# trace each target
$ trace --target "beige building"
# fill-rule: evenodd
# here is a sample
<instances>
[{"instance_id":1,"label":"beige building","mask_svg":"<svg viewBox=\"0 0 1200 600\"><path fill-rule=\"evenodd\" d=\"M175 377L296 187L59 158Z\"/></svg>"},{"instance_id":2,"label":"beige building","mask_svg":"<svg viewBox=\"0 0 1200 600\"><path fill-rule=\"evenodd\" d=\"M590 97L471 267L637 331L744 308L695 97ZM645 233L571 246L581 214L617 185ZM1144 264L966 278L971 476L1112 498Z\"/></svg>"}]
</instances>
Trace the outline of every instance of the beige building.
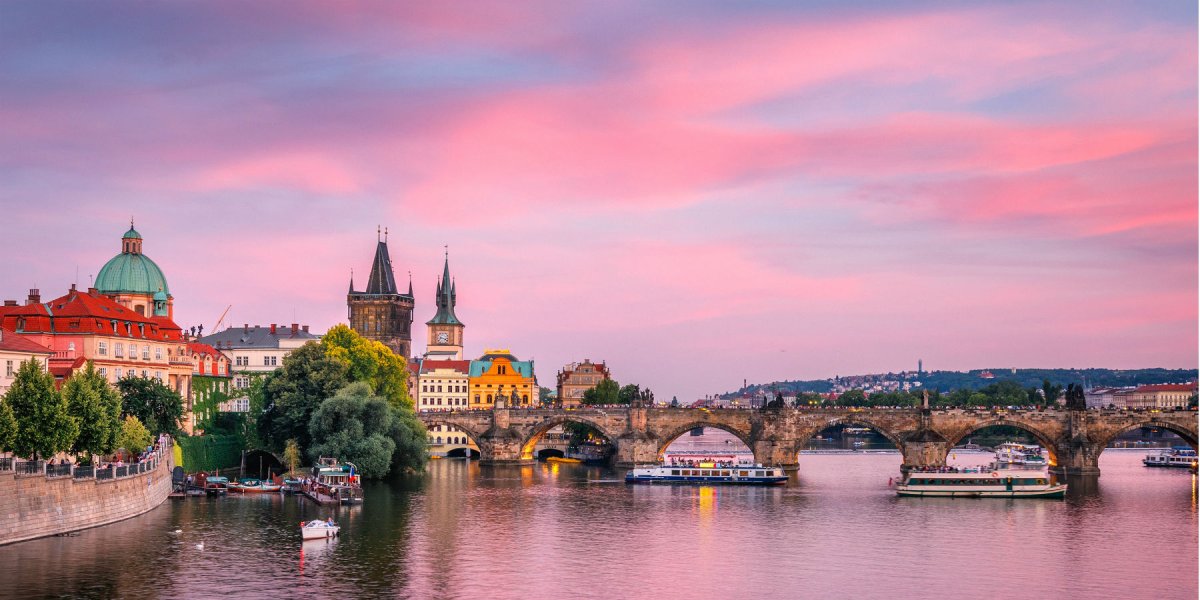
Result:
<instances>
[{"instance_id":1,"label":"beige building","mask_svg":"<svg viewBox=\"0 0 1200 600\"><path fill-rule=\"evenodd\" d=\"M11 385L17 371L22 363L30 360L34 360L40 363L42 371L48 370L48 359L54 353L50 349L18 335L13 331L0 328L0 396L3 396Z\"/></svg>"},{"instance_id":2,"label":"beige building","mask_svg":"<svg viewBox=\"0 0 1200 600\"><path fill-rule=\"evenodd\" d=\"M282 366L284 357L307 342L319 340L319 336L309 333L309 326L292 323L290 327L273 324L263 326L244 324L242 328L231 328L199 338L198 342L210 346L229 358L234 390L249 388L253 378L276 370Z\"/></svg>"},{"instance_id":3,"label":"beige building","mask_svg":"<svg viewBox=\"0 0 1200 600\"><path fill-rule=\"evenodd\" d=\"M570 364L564 367L557 375L557 395L559 403L563 408L572 408L580 405L585 392L593 388L602 381L612 378L604 362L592 363L588 358L582 362Z\"/></svg>"},{"instance_id":4,"label":"beige building","mask_svg":"<svg viewBox=\"0 0 1200 600\"><path fill-rule=\"evenodd\" d=\"M469 375L470 361L454 360L422 360L420 364L414 396L414 402L419 412L431 412L457 410L466 410L468 406ZM428 430L429 450L432 455L442 456L464 454L468 451L473 451L473 455L478 455L478 448L463 431L448 425L435 425Z\"/></svg>"}]
</instances>

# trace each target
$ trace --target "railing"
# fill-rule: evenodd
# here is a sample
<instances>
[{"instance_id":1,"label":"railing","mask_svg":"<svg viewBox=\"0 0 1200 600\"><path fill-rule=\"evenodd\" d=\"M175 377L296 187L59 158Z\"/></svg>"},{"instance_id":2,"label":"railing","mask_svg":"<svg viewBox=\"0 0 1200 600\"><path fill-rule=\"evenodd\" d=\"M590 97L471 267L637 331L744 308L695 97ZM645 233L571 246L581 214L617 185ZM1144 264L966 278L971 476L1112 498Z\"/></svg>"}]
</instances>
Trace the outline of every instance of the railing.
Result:
<instances>
[{"instance_id":1,"label":"railing","mask_svg":"<svg viewBox=\"0 0 1200 600\"><path fill-rule=\"evenodd\" d=\"M129 472L129 466L120 466L116 468L114 478L120 478L128 476Z\"/></svg>"},{"instance_id":2,"label":"railing","mask_svg":"<svg viewBox=\"0 0 1200 600\"><path fill-rule=\"evenodd\" d=\"M14 466L13 467L14 459L11 457L6 457L4 458L0 458L0 471L9 471L13 470Z\"/></svg>"},{"instance_id":3,"label":"railing","mask_svg":"<svg viewBox=\"0 0 1200 600\"><path fill-rule=\"evenodd\" d=\"M98 480L108 480L114 478L114 467L110 466L108 468L100 469L95 472L96 478Z\"/></svg>"},{"instance_id":4,"label":"railing","mask_svg":"<svg viewBox=\"0 0 1200 600\"><path fill-rule=\"evenodd\" d=\"M76 479L88 479L94 477L96 471L94 467L89 465L90 466L79 466L74 468L73 477Z\"/></svg>"},{"instance_id":5,"label":"railing","mask_svg":"<svg viewBox=\"0 0 1200 600\"><path fill-rule=\"evenodd\" d=\"M69 463L62 463L64 464L50 465L46 465L46 477L65 477L71 475L72 465Z\"/></svg>"},{"instance_id":6,"label":"railing","mask_svg":"<svg viewBox=\"0 0 1200 600\"><path fill-rule=\"evenodd\" d=\"M15 470L17 474L29 475L42 474L44 467L44 461L22 461L16 463Z\"/></svg>"}]
</instances>

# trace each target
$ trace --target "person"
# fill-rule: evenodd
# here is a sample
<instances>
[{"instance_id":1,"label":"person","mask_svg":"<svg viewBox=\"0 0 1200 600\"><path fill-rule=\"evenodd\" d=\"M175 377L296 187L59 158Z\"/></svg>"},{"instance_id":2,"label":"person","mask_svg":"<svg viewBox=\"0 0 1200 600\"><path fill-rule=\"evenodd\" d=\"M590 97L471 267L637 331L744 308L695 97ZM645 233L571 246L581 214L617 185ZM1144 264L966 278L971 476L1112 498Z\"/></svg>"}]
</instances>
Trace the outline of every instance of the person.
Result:
<instances>
[{"instance_id":1,"label":"person","mask_svg":"<svg viewBox=\"0 0 1200 600\"><path fill-rule=\"evenodd\" d=\"M334 526L334 521L333 523L332 517L328 517L326 523L329 526Z\"/></svg>"}]
</instances>

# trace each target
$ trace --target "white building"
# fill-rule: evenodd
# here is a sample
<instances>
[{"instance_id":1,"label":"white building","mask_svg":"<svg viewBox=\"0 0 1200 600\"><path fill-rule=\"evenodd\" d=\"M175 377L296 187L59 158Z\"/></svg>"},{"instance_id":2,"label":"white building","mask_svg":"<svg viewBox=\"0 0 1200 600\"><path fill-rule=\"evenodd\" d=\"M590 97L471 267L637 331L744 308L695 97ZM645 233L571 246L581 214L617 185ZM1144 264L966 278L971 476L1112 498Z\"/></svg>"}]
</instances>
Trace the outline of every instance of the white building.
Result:
<instances>
[{"instance_id":1,"label":"white building","mask_svg":"<svg viewBox=\"0 0 1200 600\"><path fill-rule=\"evenodd\" d=\"M452 410L466 410L468 406L468 394L470 361L456 360L421 360L413 395L416 408L419 412L432 412ZM429 444L429 452L433 455L445 456L451 454L464 454L469 451L478 456L478 448L462 430L446 425L436 425L429 428L428 434Z\"/></svg>"},{"instance_id":2,"label":"white building","mask_svg":"<svg viewBox=\"0 0 1200 600\"><path fill-rule=\"evenodd\" d=\"M293 324L289 327L272 324L268 327L246 324L241 328L229 328L219 332L202 337L197 341L211 346L226 355L230 361L230 368L233 375L233 386L235 390L248 388L254 377L275 371L283 364L283 358L307 342L319 340L319 336L310 333L307 325Z\"/></svg>"},{"instance_id":3,"label":"white building","mask_svg":"<svg viewBox=\"0 0 1200 600\"><path fill-rule=\"evenodd\" d=\"M0 396L4 395L12 383L16 373L22 363L31 359L39 362L43 371L48 370L48 360L54 353L50 349L25 338L10 330L0 328Z\"/></svg>"}]
</instances>

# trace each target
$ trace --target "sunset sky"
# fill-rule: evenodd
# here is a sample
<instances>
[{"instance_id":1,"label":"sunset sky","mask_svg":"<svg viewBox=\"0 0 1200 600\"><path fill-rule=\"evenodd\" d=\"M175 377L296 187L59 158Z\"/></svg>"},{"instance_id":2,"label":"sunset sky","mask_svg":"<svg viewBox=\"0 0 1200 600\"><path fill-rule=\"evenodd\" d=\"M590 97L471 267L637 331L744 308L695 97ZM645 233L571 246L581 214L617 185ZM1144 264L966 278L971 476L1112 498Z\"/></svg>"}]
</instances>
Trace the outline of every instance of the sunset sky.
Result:
<instances>
[{"instance_id":1,"label":"sunset sky","mask_svg":"<svg viewBox=\"0 0 1200 600\"><path fill-rule=\"evenodd\" d=\"M651 386L659 399L691 400L754 382L916 369L1020 367L1190 367L1197 366L1197 19L1195 3L1004 2L1000 3L646 2L290 3L5 3L0 14L0 297L23 299L31 286L50 299L92 276L116 252L131 215L171 286L179 324L212 326L227 304L234 324L305 323L320 331L346 319L345 296L351 268L365 284L379 225L388 227L397 281L412 277L417 297L415 348L421 349L447 244L470 356L498 346L536 363L540 383L550 388L561 365L586 358L607 361L618 381Z\"/></svg>"}]
</instances>

